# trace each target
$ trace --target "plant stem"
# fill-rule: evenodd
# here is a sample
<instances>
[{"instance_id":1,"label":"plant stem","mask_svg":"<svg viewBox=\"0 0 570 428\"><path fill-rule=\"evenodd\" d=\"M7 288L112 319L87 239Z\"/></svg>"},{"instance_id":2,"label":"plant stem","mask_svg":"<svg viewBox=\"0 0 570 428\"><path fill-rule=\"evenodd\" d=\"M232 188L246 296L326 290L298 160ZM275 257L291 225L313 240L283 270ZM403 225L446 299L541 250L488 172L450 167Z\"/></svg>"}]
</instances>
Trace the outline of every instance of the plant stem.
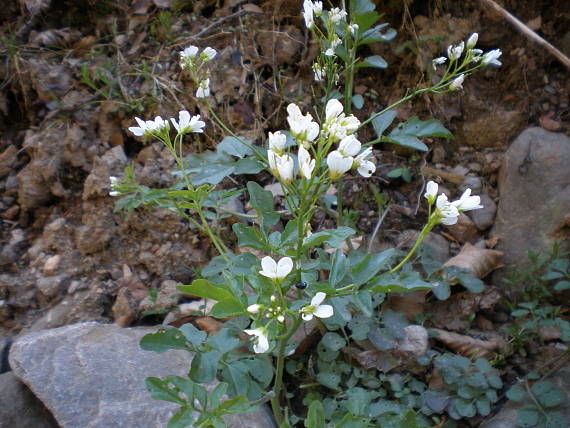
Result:
<instances>
[{"instance_id":1,"label":"plant stem","mask_svg":"<svg viewBox=\"0 0 570 428\"><path fill-rule=\"evenodd\" d=\"M436 224L430 221L424 227L421 232L416 242L412 248L406 256L397 266L390 270L390 273L394 273L403 267L405 264L412 256L423 241L427 235Z\"/></svg>"},{"instance_id":2,"label":"plant stem","mask_svg":"<svg viewBox=\"0 0 570 428\"><path fill-rule=\"evenodd\" d=\"M276 369L275 381L273 389L274 396L271 400L271 405L273 413L278 425L281 425L283 418L280 406L279 399L280 394L283 382L283 376L286 346L290 338L296 331L301 322L301 318L296 318L291 327L286 334L280 341L278 351Z\"/></svg>"}]
</instances>

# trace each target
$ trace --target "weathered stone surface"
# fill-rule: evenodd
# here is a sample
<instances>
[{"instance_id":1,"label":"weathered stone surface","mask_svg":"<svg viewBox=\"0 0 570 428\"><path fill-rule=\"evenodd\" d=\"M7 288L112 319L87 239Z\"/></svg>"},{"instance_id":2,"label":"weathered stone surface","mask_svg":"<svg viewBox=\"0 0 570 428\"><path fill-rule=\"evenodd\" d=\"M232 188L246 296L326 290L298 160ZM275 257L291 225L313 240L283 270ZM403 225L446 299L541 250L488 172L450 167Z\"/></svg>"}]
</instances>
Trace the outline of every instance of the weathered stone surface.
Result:
<instances>
[{"instance_id":1,"label":"weathered stone surface","mask_svg":"<svg viewBox=\"0 0 570 428\"><path fill-rule=\"evenodd\" d=\"M57 428L58 426L53 417L41 402L33 394L25 385L20 382L13 372L7 372L0 375L0 428L17 428L22 427L45 428Z\"/></svg>"},{"instance_id":2,"label":"weathered stone surface","mask_svg":"<svg viewBox=\"0 0 570 428\"><path fill-rule=\"evenodd\" d=\"M10 353L10 364L15 373L51 411L60 425L64 427L106 428L119 427L155 428L164 426L178 407L172 403L153 400L147 392L143 380L149 376L163 377L169 375L186 376L192 356L185 351L170 351L160 354L140 350L138 343L141 337L155 329L149 328L121 328L115 325L108 325L92 322L72 325L60 328L32 333L18 339L12 346ZM239 428L272 428L274 424L267 408L263 407L260 413L227 417L228 427Z\"/></svg>"},{"instance_id":3,"label":"weathered stone surface","mask_svg":"<svg viewBox=\"0 0 570 428\"><path fill-rule=\"evenodd\" d=\"M487 229L493 225L495 218L497 210L497 204L489 196L485 194L481 194L481 205L483 205L482 209L473 210L468 212L468 213L478 230L483 231Z\"/></svg>"},{"instance_id":4,"label":"weathered stone surface","mask_svg":"<svg viewBox=\"0 0 570 428\"><path fill-rule=\"evenodd\" d=\"M504 261L508 269L514 269L526 261L528 248L536 251L552 249L553 239L550 235L570 211L570 138L564 134L548 132L540 128L528 128L514 141L506 152L499 182L500 198L496 221L492 234L501 238L497 249L505 252Z\"/></svg>"},{"instance_id":5,"label":"weathered stone surface","mask_svg":"<svg viewBox=\"0 0 570 428\"><path fill-rule=\"evenodd\" d=\"M520 408L533 403L529 397L528 399L518 403L512 401L507 403L495 417L481 424L480 428L517 428L521 426L516 423L517 419L517 413ZM558 407L550 410L555 410L562 413L567 421L570 421L570 366L565 366L546 380L554 382L556 388L566 393L567 397L566 401ZM570 428L570 422L565 426Z\"/></svg>"}]
</instances>

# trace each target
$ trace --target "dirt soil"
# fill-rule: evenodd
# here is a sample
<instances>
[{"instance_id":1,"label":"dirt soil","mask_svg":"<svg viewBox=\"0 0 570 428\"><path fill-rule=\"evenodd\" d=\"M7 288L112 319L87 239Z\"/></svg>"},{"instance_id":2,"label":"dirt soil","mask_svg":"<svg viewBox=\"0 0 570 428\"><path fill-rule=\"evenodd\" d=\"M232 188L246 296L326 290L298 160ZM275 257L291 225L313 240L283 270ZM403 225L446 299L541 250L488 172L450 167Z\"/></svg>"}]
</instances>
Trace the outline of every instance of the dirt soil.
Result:
<instances>
[{"instance_id":1,"label":"dirt soil","mask_svg":"<svg viewBox=\"0 0 570 428\"><path fill-rule=\"evenodd\" d=\"M24 330L52 327L86 319L119 320L124 324L161 322L161 315L144 316L134 308L152 290L162 289L169 280L188 284L196 270L216 254L205 237L170 212L137 210L129 217L112 211L116 200L108 196L110 175L121 176L125 167L132 163L140 183L161 188L172 183L170 156L157 144L144 144L127 132L135 116L151 118L156 114L171 118L180 108L201 114L208 124L206 133L189 152L213 148L224 136L195 101L193 84L178 66L178 51L190 44L214 47L219 53L212 79L213 102L221 117L239 134L262 144L268 131L285 128L285 106L293 100L310 106L311 65L319 47L311 42L300 15L300 1L170 0L97 1L93 0L22 0L4 5L0 11L0 336L12 336ZM366 96L365 108L353 111L361 120L399 98L418 83L432 79L431 59L444 53L446 47L478 31L480 49L502 48L502 68L489 68L469 78L460 94L420 97L399 108L399 119L436 117L457 136L454 140L427 140L430 151L424 155L388 146L374 147L378 172L372 181L352 176L345 187L348 207L366 242L378 221L378 207L371 188L379 189L394 206L384 220L378 240L403 246L403 231L417 230L425 216L417 195L424 182L443 171L448 174L450 191L459 192L452 177L470 175L483 193L496 200L498 172L505 147L525 128L536 125L552 131L570 132L570 71L546 51L537 47L477 1L375 1L385 18L399 33L394 41L371 46L368 53L382 55L390 66L385 70L368 70L358 73L355 91ZM501 4L560 50L570 56L570 9L567 0L502 0ZM391 170L407 167L413 176L410 182L389 176ZM269 185L272 177L261 175L236 178L238 186L251 179ZM466 239L444 233L439 234L450 240L453 254ZM314 227L326 227L332 221L319 213ZM231 236L231 221L218 224L226 236ZM485 232L476 232L474 241L487 239ZM221 186L233 187L237 183L226 180ZM118 295L123 306L114 305ZM361 140L373 137L363 132Z\"/></svg>"}]
</instances>

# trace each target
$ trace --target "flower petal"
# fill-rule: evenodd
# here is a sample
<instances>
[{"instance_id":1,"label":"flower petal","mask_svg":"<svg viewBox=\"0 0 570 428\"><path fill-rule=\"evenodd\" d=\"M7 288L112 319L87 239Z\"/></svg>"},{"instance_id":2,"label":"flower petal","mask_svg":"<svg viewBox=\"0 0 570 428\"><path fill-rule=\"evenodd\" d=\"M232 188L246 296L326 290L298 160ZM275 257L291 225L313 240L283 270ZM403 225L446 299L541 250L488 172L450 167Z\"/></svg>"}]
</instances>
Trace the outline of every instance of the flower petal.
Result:
<instances>
[{"instance_id":1,"label":"flower petal","mask_svg":"<svg viewBox=\"0 0 570 428\"><path fill-rule=\"evenodd\" d=\"M326 297L326 293L322 292L318 292L312 299L311 302L311 306L318 306L324 301Z\"/></svg>"},{"instance_id":2,"label":"flower petal","mask_svg":"<svg viewBox=\"0 0 570 428\"><path fill-rule=\"evenodd\" d=\"M302 319L305 321L311 321L313 318L313 313L307 314L303 313L302 315Z\"/></svg>"},{"instance_id":3,"label":"flower petal","mask_svg":"<svg viewBox=\"0 0 570 428\"><path fill-rule=\"evenodd\" d=\"M259 273L264 276L271 278L275 278L276 277L277 269L277 263L269 256L265 256L261 261L262 270Z\"/></svg>"},{"instance_id":4,"label":"flower petal","mask_svg":"<svg viewBox=\"0 0 570 428\"><path fill-rule=\"evenodd\" d=\"M334 314L334 310L332 306L330 305L321 305L316 308L316 309L314 313L315 316L321 318L329 318L333 316Z\"/></svg>"},{"instance_id":5,"label":"flower petal","mask_svg":"<svg viewBox=\"0 0 570 428\"><path fill-rule=\"evenodd\" d=\"M277 277L280 278L284 278L292 271L293 267L293 262L291 258L289 257L285 257L281 259L280 259L276 267Z\"/></svg>"}]
</instances>

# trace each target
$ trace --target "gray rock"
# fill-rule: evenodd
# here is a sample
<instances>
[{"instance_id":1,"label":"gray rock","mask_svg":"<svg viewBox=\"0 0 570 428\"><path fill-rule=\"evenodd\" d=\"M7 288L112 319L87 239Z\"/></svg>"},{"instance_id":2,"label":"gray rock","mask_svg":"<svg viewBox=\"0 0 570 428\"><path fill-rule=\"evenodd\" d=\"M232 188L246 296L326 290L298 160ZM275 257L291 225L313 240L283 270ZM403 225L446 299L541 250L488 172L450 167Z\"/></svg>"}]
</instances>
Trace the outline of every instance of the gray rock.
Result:
<instances>
[{"instance_id":1,"label":"gray rock","mask_svg":"<svg viewBox=\"0 0 570 428\"><path fill-rule=\"evenodd\" d=\"M516 424L518 410L529 404L533 404L529 397L521 402L515 402L509 401L500 411L496 416L480 425L480 428L517 428L521 426ZM566 401L558 407L549 410L560 412L564 415L565 420L570 421L570 366L564 367L547 379L555 384L555 388L566 393L567 397ZM569 421L565 427L570 427Z\"/></svg>"},{"instance_id":2,"label":"gray rock","mask_svg":"<svg viewBox=\"0 0 570 428\"><path fill-rule=\"evenodd\" d=\"M22 427L45 428L57 428L58 426L53 417L41 402L33 394L25 385L20 382L13 372L7 372L0 375L0 428L17 428Z\"/></svg>"},{"instance_id":3,"label":"gray rock","mask_svg":"<svg viewBox=\"0 0 570 428\"><path fill-rule=\"evenodd\" d=\"M493 225L495 218L497 210L497 204L489 196L485 194L481 194L481 204L484 208L471 211L468 212L469 215L478 229L478 230L483 231L487 229Z\"/></svg>"},{"instance_id":4,"label":"gray rock","mask_svg":"<svg viewBox=\"0 0 570 428\"><path fill-rule=\"evenodd\" d=\"M549 132L537 127L525 130L511 145L505 154L499 182L500 198L495 226L492 234L501 237L497 249L505 253L503 260L509 270L519 268L528 261L527 249L538 251L551 249L554 239L551 234L563 221L565 216L570 212L570 138L564 134ZM505 276L505 271L499 271L496 275Z\"/></svg>"},{"instance_id":5,"label":"gray rock","mask_svg":"<svg viewBox=\"0 0 570 428\"><path fill-rule=\"evenodd\" d=\"M44 296L49 297L53 297L60 293L61 289L62 291L67 280L67 275L63 274L54 276L48 276L39 278L37 282L37 287Z\"/></svg>"},{"instance_id":6,"label":"gray rock","mask_svg":"<svg viewBox=\"0 0 570 428\"><path fill-rule=\"evenodd\" d=\"M146 390L144 380L147 376L163 377L170 375L186 376L192 358L187 352L171 350L161 354L143 351L138 347L141 337L156 330L152 328L121 328L115 325L106 325L92 322L72 325L60 328L32 333L19 338L12 346L10 353L10 363L15 373L51 411L59 424L65 428L101 428L124 427L151 428L164 427L177 408L175 404L152 399ZM268 409L265 405L260 413L244 415L233 415L226 419L228 426L234 428L272 428L274 424Z\"/></svg>"}]
</instances>

